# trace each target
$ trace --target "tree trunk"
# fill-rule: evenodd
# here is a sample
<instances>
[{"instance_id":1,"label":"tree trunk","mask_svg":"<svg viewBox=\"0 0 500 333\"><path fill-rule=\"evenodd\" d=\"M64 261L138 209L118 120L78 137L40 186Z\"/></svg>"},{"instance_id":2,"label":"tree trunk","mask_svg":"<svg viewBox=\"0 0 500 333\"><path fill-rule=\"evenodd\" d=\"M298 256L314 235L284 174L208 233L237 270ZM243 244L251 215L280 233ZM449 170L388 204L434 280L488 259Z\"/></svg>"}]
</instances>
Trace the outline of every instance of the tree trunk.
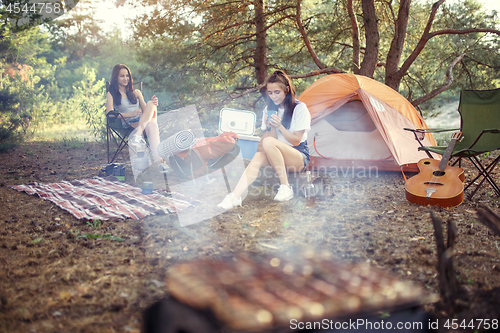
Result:
<instances>
[{"instance_id":1,"label":"tree trunk","mask_svg":"<svg viewBox=\"0 0 500 333\"><path fill-rule=\"evenodd\" d=\"M399 85L402 79L407 73L408 70L423 49L430 38L430 32L436 13L440 6L445 0L439 0L434 3L425 28L423 33L419 41L414 49L408 58L404 62L400 68L395 72L391 72L389 80L386 76L386 85L398 91Z\"/></svg>"},{"instance_id":2,"label":"tree trunk","mask_svg":"<svg viewBox=\"0 0 500 333\"><path fill-rule=\"evenodd\" d=\"M377 22L377 18L375 10L374 0L362 0L363 16L364 23L365 29L366 47L364 56L359 73L359 74L370 77L373 77L378 61L379 43L379 35Z\"/></svg>"},{"instance_id":3,"label":"tree trunk","mask_svg":"<svg viewBox=\"0 0 500 333\"><path fill-rule=\"evenodd\" d=\"M357 21L354 13L353 4L353 0L348 0L347 4L348 14L351 22L352 32L353 53L352 60L352 69L354 74L359 74L359 55L360 51L359 36L359 31Z\"/></svg>"},{"instance_id":4,"label":"tree trunk","mask_svg":"<svg viewBox=\"0 0 500 333\"><path fill-rule=\"evenodd\" d=\"M399 65L404 46L407 29L411 3L411 0L401 0L397 19L395 23L395 32L386 60L386 67L385 84L397 91L402 77L398 75Z\"/></svg>"},{"instance_id":5,"label":"tree trunk","mask_svg":"<svg viewBox=\"0 0 500 333\"><path fill-rule=\"evenodd\" d=\"M256 47L254 55L254 66L257 80L258 84L262 84L266 80L267 76L267 55L266 28L265 9L265 5L264 0L255 0L254 4L255 8L256 41Z\"/></svg>"}]
</instances>

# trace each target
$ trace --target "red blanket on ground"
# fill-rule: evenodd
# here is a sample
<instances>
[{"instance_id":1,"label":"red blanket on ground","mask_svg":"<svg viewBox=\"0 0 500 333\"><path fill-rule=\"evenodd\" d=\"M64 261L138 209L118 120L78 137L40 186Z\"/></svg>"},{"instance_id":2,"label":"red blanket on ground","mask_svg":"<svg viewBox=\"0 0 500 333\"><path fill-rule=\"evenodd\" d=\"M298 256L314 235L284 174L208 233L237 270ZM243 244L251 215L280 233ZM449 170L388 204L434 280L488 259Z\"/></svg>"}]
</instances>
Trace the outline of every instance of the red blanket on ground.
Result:
<instances>
[{"instance_id":1,"label":"red blanket on ground","mask_svg":"<svg viewBox=\"0 0 500 333\"><path fill-rule=\"evenodd\" d=\"M143 195L140 188L118 181L113 181L114 177L100 178L96 177L92 179L74 180L70 182L66 181L59 183L50 183L46 184L36 183L24 185L15 185L10 187L19 191L23 191L31 195L37 194L45 200L49 200L61 208L69 212L77 218L106 220L110 218L126 218L139 219L160 212L167 214L177 212L193 205L196 201L178 193L170 192L171 196L167 197L157 192L149 195Z\"/></svg>"}]
</instances>

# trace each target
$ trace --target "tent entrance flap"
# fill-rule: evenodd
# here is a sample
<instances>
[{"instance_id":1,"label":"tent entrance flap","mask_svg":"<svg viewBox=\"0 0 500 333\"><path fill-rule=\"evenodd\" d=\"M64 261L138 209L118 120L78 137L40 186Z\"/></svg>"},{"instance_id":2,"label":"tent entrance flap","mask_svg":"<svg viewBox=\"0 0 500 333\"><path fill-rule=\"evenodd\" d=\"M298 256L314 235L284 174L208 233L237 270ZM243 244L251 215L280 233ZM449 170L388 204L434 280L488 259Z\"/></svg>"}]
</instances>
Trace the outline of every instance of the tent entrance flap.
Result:
<instances>
[{"instance_id":1,"label":"tent entrance flap","mask_svg":"<svg viewBox=\"0 0 500 333\"><path fill-rule=\"evenodd\" d=\"M356 100L348 102L332 113L323 118L339 131L362 132L373 132L376 128L366 109L361 101Z\"/></svg>"}]
</instances>

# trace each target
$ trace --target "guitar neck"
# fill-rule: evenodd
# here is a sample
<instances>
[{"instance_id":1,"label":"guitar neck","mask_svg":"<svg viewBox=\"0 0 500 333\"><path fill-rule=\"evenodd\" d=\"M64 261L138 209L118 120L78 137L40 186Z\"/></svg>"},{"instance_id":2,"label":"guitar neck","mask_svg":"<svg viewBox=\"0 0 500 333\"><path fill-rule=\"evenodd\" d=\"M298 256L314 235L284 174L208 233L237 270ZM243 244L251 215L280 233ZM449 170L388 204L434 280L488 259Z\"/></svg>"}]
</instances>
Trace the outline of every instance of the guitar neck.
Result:
<instances>
[{"instance_id":1,"label":"guitar neck","mask_svg":"<svg viewBox=\"0 0 500 333\"><path fill-rule=\"evenodd\" d=\"M451 140L444 154L443 155L442 159L439 164L438 167L441 171L444 171L447 165L453 151L455 145L457 141L460 137L462 133L460 132L455 132L452 136Z\"/></svg>"}]
</instances>

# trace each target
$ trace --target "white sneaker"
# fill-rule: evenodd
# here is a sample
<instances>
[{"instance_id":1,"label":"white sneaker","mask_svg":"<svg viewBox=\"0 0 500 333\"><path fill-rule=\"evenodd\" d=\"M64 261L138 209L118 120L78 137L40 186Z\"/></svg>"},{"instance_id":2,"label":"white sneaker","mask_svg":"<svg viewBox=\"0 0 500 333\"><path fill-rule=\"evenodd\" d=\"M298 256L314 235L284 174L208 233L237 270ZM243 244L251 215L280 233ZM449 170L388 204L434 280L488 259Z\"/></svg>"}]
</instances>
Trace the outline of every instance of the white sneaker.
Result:
<instances>
[{"instance_id":1,"label":"white sneaker","mask_svg":"<svg viewBox=\"0 0 500 333\"><path fill-rule=\"evenodd\" d=\"M168 164L164 163L160 163L158 166L158 171L161 173L168 173L170 170L170 168Z\"/></svg>"},{"instance_id":2,"label":"white sneaker","mask_svg":"<svg viewBox=\"0 0 500 333\"><path fill-rule=\"evenodd\" d=\"M142 139L142 135L133 135L128 142L129 146L134 150L137 152L141 152L145 150L146 144L143 138Z\"/></svg>"},{"instance_id":3,"label":"white sneaker","mask_svg":"<svg viewBox=\"0 0 500 333\"><path fill-rule=\"evenodd\" d=\"M288 201L292 199L294 195L293 189L288 185L280 185L277 195L274 198L275 201Z\"/></svg>"},{"instance_id":4,"label":"white sneaker","mask_svg":"<svg viewBox=\"0 0 500 333\"><path fill-rule=\"evenodd\" d=\"M233 208L237 206L241 206L242 204L242 199L235 196L234 193L229 193L220 204L217 205L217 207L225 209L229 209Z\"/></svg>"}]
</instances>

